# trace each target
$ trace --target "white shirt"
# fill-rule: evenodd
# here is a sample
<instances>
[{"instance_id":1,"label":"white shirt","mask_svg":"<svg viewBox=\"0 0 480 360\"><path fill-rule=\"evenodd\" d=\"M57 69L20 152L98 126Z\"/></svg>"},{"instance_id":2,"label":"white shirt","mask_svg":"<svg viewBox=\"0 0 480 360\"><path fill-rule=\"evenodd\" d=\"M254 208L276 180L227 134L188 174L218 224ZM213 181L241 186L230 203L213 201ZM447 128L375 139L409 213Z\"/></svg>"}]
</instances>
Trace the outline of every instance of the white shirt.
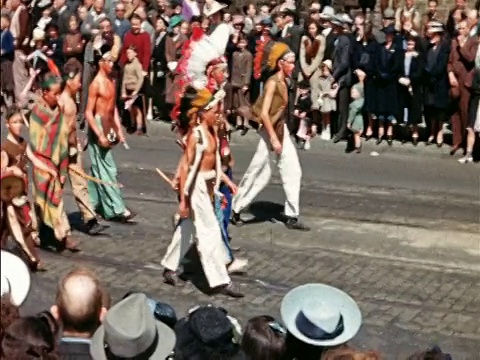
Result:
<instances>
[{"instance_id":1,"label":"white shirt","mask_svg":"<svg viewBox=\"0 0 480 360\"><path fill-rule=\"evenodd\" d=\"M293 26L293 23L288 23L290 24L286 24L282 31L281 36L283 38L285 38L287 35L288 29Z\"/></svg>"}]
</instances>

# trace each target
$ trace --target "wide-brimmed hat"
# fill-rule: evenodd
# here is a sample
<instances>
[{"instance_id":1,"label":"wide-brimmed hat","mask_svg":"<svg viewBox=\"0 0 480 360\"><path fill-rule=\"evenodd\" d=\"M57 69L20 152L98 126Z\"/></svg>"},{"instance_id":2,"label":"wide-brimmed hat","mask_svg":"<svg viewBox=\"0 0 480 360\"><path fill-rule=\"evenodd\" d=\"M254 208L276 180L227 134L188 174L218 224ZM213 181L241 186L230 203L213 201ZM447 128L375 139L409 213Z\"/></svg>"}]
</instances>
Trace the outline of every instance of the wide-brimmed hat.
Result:
<instances>
[{"instance_id":1,"label":"wide-brimmed hat","mask_svg":"<svg viewBox=\"0 0 480 360\"><path fill-rule=\"evenodd\" d=\"M386 27L385 27L381 30L384 34L389 35L397 34L395 33L397 32L394 25L390 25Z\"/></svg>"},{"instance_id":2,"label":"wide-brimmed hat","mask_svg":"<svg viewBox=\"0 0 480 360\"><path fill-rule=\"evenodd\" d=\"M209 17L222 10L228 7L228 5L227 4L223 4L215 0L210 3L209 2L205 3L204 7L203 12L206 17Z\"/></svg>"},{"instance_id":3,"label":"wide-brimmed hat","mask_svg":"<svg viewBox=\"0 0 480 360\"><path fill-rule=\"evenodd\" d=\"M320 14L320 18L324 20L330 20L335 16L335 12L333 8L334 7L326 6L325 6Z\"/></svg>"},{"instance_id":4,"label":"wide-brimmed hat","mask_svg":"<svg viewBox=\"0 0 480 360\"><path fill-rule=\"evenodd\" d=\"M332 25L336 26L340 26L343 27L346 23L344 21L343 17L338 15L333 16L330 18Z\"/></svg>"},{"instance_id":5,"label":"wide-brimmed hat","mask_svg":"<svg viewBox=\"0 0 480 360\"><path fill-rule=\"evenodd\" d=\"M432 34L437 33L444 33L445 31L445 27L440 22L440 25L435 24L431 25L428 25L427 30L427 32Z\"/></svg>"},{"instance_id":6,"label":"wide-brimmed hat","mask_svg":"<svg viewBox=\"0 0 480 360\"><path fill-rule=\"evenodd\" d=\"M335 346L345 343L353 338L359 330L362 322L362 316L359 308L355 301L346 293L336 288L323 284L306 284L293 289L285 295L282 301L281 308L281 315L283 323L289 332L296 338L304 343L316 346Z\"/></svg>"},{"instance_id":7,"label":"wide-brimmed hat","mask_svg":"<svg viewBox=\"0 0 480 360\"><path fill-rule=\"evenodd\" d=\"M30 273L26 264L17 256L7 251L1 250L1 296L8 295L12 304L16 306L21 306L28 296L31 284Z\"/></svg>"},{"instance_id":8,"label":"wide-brimmed hat","mask_svg":"<svg viewBox=\"0 0 480 360\"><path fill-rule=\"evenodd\" d=\"M97 330L93 336L90 348L90 355L96 360L106 360L109 358L108 353L120 358L138 358L156 360L165 360L172 352L175 346L176 338L173 330L161 322L155 320L145 294L136 293L127 297L115 305L108 311L102 324Z\"/></svg>"}]
</instances>

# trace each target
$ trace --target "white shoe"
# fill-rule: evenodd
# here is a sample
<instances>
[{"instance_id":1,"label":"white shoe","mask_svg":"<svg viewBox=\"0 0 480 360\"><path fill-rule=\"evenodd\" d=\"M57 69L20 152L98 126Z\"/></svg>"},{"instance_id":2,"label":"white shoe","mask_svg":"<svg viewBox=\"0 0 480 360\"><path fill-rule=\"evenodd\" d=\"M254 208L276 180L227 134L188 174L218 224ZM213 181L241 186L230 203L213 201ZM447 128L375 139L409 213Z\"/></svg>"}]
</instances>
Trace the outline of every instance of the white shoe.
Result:
<instances>
[{"instance_id":1,"label":"white shoe","mask_svg":"<svg viewBox=\"0 0 480 360\"><path fill-rule=\"evenodd\" d=\"M246 268L248 264L248 260L247 259L239 258L235 258L232 263L229 264L227 269L229 274L236 273L241 273L245 272L245 268Z\"/></svg>"},{"instance_id":2,"label":"white shoe","mask_svg":"<svg viewBox=\"0 0 480 360\"><path fill-rule=\"evenodd\" d=\"M472 155L467 155L459 159L458 160L459 163L464 164L473 163L473 159Z\"/></svg>"},{"instance_id":3,"label":"white shoe","mask_svg":"<svg viewBox=\"0 0 480 360\"><path fill-rule=\"evenodd\" d=\"M321 139L324 140L329 141L331 138L331 133L330 126L328 126L322 131L321 135Z\"/></svg>"},{"instance_id":4,"label":"white shoe","mask_svg":"<svg viewBox=\"0 0 480 360\"><path fill-rule=\"evenodd\" d=\"M308 150L312 149L311 148L310 140L306 140L304 144L304 145L303 149L308 151Z\"/></svg>"}]
</instances>

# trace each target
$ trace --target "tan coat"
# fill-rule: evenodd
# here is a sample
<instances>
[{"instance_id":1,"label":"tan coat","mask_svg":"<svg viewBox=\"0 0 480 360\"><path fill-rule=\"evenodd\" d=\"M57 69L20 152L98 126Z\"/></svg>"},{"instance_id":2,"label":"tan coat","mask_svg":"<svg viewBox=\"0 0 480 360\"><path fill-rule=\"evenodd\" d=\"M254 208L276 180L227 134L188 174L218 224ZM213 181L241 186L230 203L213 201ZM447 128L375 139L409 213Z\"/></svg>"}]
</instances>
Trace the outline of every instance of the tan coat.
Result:
<instances>
[{"instance_id":1,"label":"tan coat","mask_svg":"<svg viewBox=\"0 0 480 360\"><path fill-rule=\"evenodd\" d=\"M302 36L300 47L300 57L299 55L300 65L299 82L304 79L308 79L310 83L312 104L312 110L318 110L319 108L318 100L320 96L320 88L319 81L321 74L321 65L324 57L326 41L324 35L317 35L313 42L306 36Z\"/></svg>"},{"instance_id":2,"label":"tan coat","mask_svg":"<svg viewBox=\"0 0 480 360\"><path fill-rule=\"evenodd\" d=\"M165 56L167 64L173 62L178 62L181 56L182 47L187 38L185 35L180 34L177 38L171 36L167 36L165 43ZM176 75L175 71L168 71L166 75L166 97L165 101L170 104L175 104L176 101L175 96L176 90L173 85Z\"/></svg>"}]
</instances>

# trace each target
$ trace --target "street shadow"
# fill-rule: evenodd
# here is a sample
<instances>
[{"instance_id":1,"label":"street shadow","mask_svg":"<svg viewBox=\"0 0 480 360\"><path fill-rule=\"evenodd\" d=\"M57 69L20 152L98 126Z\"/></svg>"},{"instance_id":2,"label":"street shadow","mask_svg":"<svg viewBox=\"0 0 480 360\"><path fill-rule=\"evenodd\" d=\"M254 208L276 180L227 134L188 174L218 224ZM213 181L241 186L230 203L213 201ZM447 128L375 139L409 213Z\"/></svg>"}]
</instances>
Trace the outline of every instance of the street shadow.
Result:
<instances>
[{"instance_id":1,"label":"street shadow","mask_svg":"<svg viewBox=\"0 0 480 360\"><path fill-rule=\"evenodd\" d=\"M89 236L109 236L108 232L108 228L104 230L105 231L97 234L90 234L83 220L81 212L77 211L75 212L69 213L67 216L72 230L82 233ZM129 223L124 223L127 224Z\"/></svg>"},{"instance_id":2,"label":"street shadow","mask_svg":"<svg viewBox=\"0 0 480 360\"><path fill-rule=\"evenodd\" d=\"M258 201L251 204L249 208L250 213L254 216L254 218L245 222L245 224L250 224L266 222L286 222L283 213L284 205L267 201Z\"/></svg>"}]
</instances>

